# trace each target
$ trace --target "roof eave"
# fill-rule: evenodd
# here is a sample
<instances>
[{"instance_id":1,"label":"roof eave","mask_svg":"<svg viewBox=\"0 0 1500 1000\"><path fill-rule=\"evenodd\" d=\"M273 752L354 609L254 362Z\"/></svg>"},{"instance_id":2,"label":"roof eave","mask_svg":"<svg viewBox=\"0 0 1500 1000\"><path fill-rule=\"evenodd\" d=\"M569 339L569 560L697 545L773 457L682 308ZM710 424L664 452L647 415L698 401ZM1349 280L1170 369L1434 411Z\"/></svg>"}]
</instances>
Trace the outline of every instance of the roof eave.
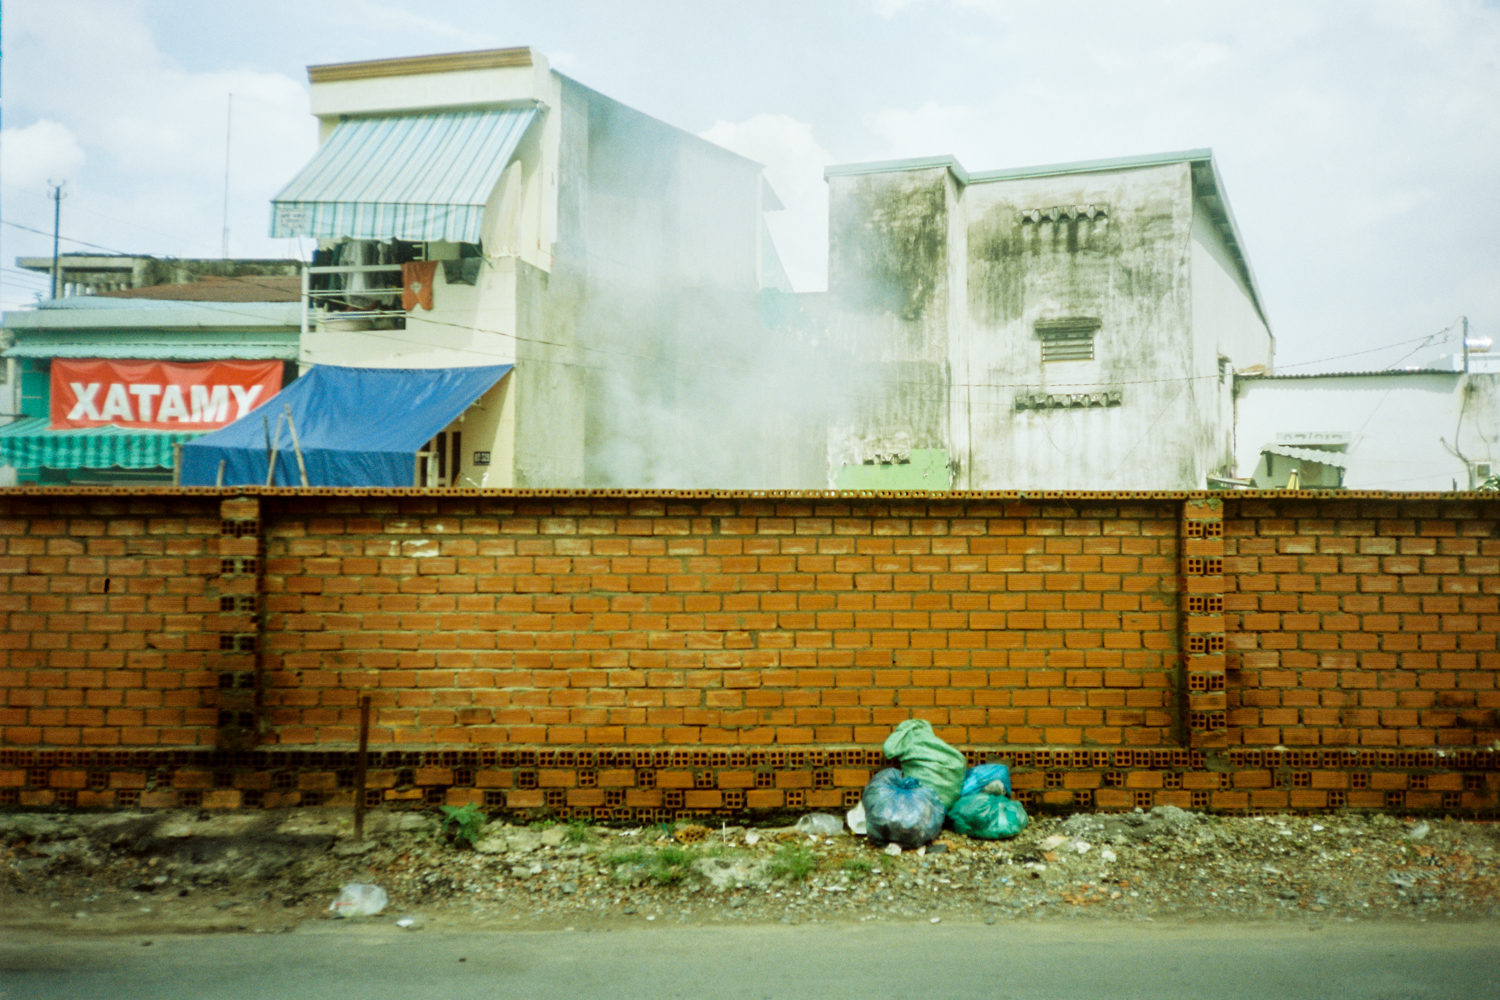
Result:
<instances>
[{"instance_id":1,"label":"roof eave","mask_svg":"<svg viewBox=\"0 0 1500 1000\"><path fill-rule=\"evenodd\" d=\"M1229 202L1221 176L1211 150L1201 150L1204 156L1186 161L1191 164L1195 199L1202 201L1213 217L1216 225L1240 268L1256 311L1267 331L1271 334L1271 325L1265 309L1254 271L1244 247L1243 238ZM1210 185L1212 190L1205 190Z\"/></svg>"},{"instance_id":2,"label":"roof eave","mask_svg":"<svg viewBox=\"0 0 1500 1000\"><path fill-rule=\"evenodd\" d=\"M160 330L229 329L249 330L301 327L301 303L226 303L221 306L193 303L121 309L100 308L83 310L43 309L7 312L0 316L0 328L16 331L26 330L47 331L112 329L123 332Z\"/></svg>"},{"instance_id":3,"label":"roof eave","mask_svg":"<svg viewBox=\"0 0 1500 1000\"><path fill-rule=\"evenodd\" d=\"M312 65L307 67L309 82L313 84L339 81L473 70L531 67L536 61L532 48L523 46L501 49L492 49L411 57L401 57L343 63Z\"/></svg>"},{"instance_id":4,"label":"roof eave","mask_svg":"<svg viewBox=\"0 0 1500 1000\"><path fill-rule=\"evenodd\" d=\"M970 175L954 156L940 156L846 164L838 164L824 167L824 180L836 176L854 176L933 169L947 169L962 184L970 183Z\"/></svg>"}]
</instances>

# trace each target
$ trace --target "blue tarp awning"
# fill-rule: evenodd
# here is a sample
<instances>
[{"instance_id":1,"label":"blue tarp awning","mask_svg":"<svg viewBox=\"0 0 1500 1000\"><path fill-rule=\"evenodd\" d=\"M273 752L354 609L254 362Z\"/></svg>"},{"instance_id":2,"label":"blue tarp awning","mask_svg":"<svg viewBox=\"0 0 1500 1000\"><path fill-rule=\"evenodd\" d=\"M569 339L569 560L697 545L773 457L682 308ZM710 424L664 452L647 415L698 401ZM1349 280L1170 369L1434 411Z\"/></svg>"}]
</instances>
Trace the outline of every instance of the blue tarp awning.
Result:
<instances>
[{"instance_id":1,"label":"blue tarp awning","mask_svg":"<svg viewBox=\"0 0 1500 1000\"><path fill-rule=\"evenodd\" d=\"M225 462L224 485L265 485L268 467L267 422L276 438L275 485L301 485L291 435L284 420L276 422L289 404L311 486L348 487L412 487L416 453L512 369L512 365L438 369L367 369L320 365L298 378L260 408L219 430L183 445L181 483L190 486L215 486L220 462Z\"/></svg>"},{"instance_id":2,"label":"blue tarp awning","mask_svg":"<svg viewBox=\"0 0 1500 1000\"><path fill-rule=\"evenodd\" d=\"M537 112L534 106L350 118L337 123L310 163L273 200L271 235L388 240L479 242L485 205Z\"/></svg>"}]
</instances>

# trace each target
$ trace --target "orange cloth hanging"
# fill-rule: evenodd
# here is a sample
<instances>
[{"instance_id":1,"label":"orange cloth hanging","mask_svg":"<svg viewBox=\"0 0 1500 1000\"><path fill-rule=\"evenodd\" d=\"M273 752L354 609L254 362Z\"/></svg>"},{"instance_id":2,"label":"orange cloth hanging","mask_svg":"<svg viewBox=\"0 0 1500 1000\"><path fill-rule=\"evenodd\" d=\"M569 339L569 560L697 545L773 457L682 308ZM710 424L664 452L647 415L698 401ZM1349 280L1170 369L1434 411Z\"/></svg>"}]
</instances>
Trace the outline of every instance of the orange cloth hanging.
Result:
<instances>
[{"instance_id":1,"label":"orange cloth hanging","mask_svg":"<svg viewBox=\"0 0 1500 1000\"><path fill-rule=\"evenodd\" d=\"M419 304L425 309L430 310L434 308L433 285L438 261L414 261L401 264L403 287L402 303L405 310L410 311Z\"/></svg>"}]
</instances>

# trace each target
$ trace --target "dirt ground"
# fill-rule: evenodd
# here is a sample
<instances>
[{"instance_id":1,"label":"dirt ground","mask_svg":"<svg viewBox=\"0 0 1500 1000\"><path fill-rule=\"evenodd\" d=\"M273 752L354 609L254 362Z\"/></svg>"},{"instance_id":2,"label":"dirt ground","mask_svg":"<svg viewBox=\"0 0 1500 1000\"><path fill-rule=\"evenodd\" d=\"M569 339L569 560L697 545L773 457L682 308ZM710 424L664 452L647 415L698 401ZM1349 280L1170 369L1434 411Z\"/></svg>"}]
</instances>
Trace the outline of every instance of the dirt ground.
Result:
<instances>
[{"instance_id":1,"label":"dirt ground","mask_svg":"<svg viewBox=\"0 0 1500 1000\"><path fill-rule=\"evenodd\" d=\"M196 810L126 813L8 813L0 817L0 926L69 933L279 932L336 916L328 909L346 883L379 885L389 900L380 914L359 919L411 929L585 928L645 922L706 924L895 921L1054 921L1101 918L1144 921L1303 921L1312 925L1377 920L1500 920L1500 829L1491 824L1372 815L1222 817L1160 807L1148 812L1038 817L1015 839L987 843L948 832L921 853L888 854L847 832L826 836L797 829L691 824L620 829L540 823L523 826L491 820L470 844L458 844L434 813L377 812L368 817L366 840L356 841L348 811L317 809L215 813Z\"/></svg>"}]
</instances>

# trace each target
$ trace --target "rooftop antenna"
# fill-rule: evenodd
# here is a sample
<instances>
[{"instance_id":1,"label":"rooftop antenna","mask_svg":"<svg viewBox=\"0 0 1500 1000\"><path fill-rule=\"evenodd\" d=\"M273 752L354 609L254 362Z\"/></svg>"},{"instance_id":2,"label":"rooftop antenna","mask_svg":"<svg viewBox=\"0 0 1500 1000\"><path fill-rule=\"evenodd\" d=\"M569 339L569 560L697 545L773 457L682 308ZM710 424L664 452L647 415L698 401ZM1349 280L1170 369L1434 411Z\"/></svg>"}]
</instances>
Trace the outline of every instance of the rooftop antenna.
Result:
<instances>
[{"instance_id":1,"label":"rooftop antenna","mask_svg":"<svg viewBox=\"0 0 1500 1000\"><path fill-rule=\"evenodd\" d=\"M229 240L230 232L228 218L229 200L230 154L232 130L232 104L233 96L232 92L227 95L224 188L222 223L222 251L221 256L226 260L229 255Z\"/></svg>"},{"instance_id":2,"label":"rooftop antenna","mask_svg":"<svg viewBox=\"0 0 1500 1000\"><path fill-rule=\"evenodd\" d=\"M52 198L54 202L54 235L52 259L52 282L51 297L55 299L60 298L62 287L59 249L60 229L60 204L63 197L63 182L53 183L48 181L52 188Z\"/></svg>"}]
</instances>

